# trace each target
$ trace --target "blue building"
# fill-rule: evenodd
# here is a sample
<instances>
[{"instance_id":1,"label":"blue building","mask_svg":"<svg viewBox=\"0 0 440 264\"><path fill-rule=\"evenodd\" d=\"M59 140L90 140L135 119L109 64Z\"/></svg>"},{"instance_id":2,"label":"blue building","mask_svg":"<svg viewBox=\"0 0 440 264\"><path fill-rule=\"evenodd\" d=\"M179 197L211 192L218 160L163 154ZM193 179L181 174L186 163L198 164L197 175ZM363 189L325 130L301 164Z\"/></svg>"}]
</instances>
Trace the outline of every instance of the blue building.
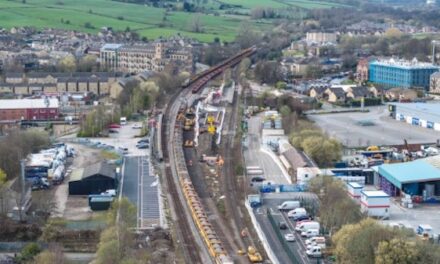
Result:
<instances>
[{"instance_id":1,"label":"blue building","mask_svg":"<svg viewBox=\"0 0 440 264\"><path fill-rule=\"evenodd\" d=\"M378 187L391 196L401 196L403 192L410 195L424 196L425 200L440 196L440 155L422 159L409 162L392 164L385 164L372 168L375 172L375 183Z\"/></svg>"},{"instance_id":2,"label":"blue building","mask_svg":"<svg viewBox=\"0 0 440 264\"><path fill-rule=\"evenodd\" d=\"M416 87L428 89L430 82L430 75L435 72L439 71L439 67L430 63L424 63L418 62L415 58L411 61L390 59L388 60L378 60L374 61L369 64L369 81L376 84L391 88L393 87L406 88Z\"/></svg>"}]
</instances>

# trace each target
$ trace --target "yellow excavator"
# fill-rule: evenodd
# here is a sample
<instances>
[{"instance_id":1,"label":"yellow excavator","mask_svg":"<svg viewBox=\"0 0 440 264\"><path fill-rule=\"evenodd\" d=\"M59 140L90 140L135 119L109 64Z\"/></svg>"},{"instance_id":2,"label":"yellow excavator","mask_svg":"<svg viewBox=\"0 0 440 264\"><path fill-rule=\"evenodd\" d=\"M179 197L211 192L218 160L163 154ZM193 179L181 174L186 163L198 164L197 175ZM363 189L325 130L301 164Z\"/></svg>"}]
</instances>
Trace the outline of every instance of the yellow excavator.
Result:
<instances>
[{"instance_id":1,"label":"yellow excavator","mask_svg":"<svg viewBox=\"0 0 440 264\"><path fill-rule=\"evenodd\" d=\"M247 253L248 257L252 264L253 263L260 263L264 260L263 259L261 255L253 246L249 246L248 248L248 252Z\"/></svg>"}]
</instances>

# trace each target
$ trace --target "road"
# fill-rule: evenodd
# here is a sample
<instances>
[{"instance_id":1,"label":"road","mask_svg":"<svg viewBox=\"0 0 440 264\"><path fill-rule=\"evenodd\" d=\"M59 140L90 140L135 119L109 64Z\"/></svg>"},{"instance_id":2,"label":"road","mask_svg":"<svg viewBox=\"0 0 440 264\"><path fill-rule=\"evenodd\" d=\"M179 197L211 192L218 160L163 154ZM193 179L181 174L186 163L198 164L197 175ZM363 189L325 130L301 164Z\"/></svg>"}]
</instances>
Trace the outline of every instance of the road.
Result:
<instances>
[{"instance_id":1,"label":"road","mask_svg":"<svg viewBox=\"0 0 440 264\"><path fill-rule=\"evenodd\" d=\"M264 177L268 180L272 181L279 184L289 184L288 180L287 180L278 164L274 161L273 157L262 150L261 129L261 117L257 116L252 116L248 121L248 126L247 147L244 148L244 154L246 162L246 166L258 166L262 168L264 172Z\"/></svg>"}]
</instances>

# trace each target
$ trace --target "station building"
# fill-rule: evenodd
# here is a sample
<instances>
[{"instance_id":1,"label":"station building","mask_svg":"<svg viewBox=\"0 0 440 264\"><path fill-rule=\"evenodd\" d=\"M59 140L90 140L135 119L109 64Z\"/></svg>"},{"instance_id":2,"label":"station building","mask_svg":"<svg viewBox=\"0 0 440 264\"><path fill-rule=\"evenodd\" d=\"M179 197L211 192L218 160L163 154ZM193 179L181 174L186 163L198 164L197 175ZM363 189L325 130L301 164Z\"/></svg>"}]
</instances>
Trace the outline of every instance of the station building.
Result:
<instances>
[{"instance_id":1,"label":"station building","mask_svg":"<svg viewBox=\"0 0 440 264\"><path fill-rule=\"evenodd\" d=\"M430 76L435 72L439 71L439 67L430 63L418 62L416 58L410 61L395 59L390 59L388 60L376 60L369 63L369 81L376 84L382 85L389 88L397 87L404 88L418 87L428 89L430 85Z\"/></svg>"},{"instance_id":2,"label":"station building","mask_svg":"<svg viewBox=\"0 0 440 264\"><path fill-rule=\"evenodd\" d=\"M405 122L412 125L419 126L429 129L440 131L440 104L432 103L390 103L388 106L391 116L395 119L399 121Z\"/></svg>"},{"instance_id":3,"label":"station building","mask_svg":"<svg viewBox=\"0 0 440 264\"><path fill-rule=\"evenodd\" d=\"M418 196L423 197L423 200L426 201L436 196L440 196L440 156L434 156L409 162L393 164L385 164L372 168L375 172L375 184L378 187L390 196L403 196L404 193L413 196Z\"/></svg>"}]
</instances>

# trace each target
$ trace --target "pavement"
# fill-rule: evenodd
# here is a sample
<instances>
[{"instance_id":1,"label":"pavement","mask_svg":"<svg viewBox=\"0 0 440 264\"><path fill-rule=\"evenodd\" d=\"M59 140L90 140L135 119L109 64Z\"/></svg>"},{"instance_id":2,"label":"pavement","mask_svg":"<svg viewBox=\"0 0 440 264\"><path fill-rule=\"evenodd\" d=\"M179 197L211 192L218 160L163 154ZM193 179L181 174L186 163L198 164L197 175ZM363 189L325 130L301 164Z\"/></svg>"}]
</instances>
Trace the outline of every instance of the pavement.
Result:
<instances>
[{"instance_id":1,"label":"pavement","mask_svg":"<svg viewBox=\"0 0 440 264\"><path fill-rule=\"evenodd\" d=\"M313 121L330 135L340 140L343 145L350 147L362 147L372 145L390 145L403 144L403 140L407 139L409 143L433 143L440 138L440 132L429 129L418 127L399 121L395 120L390 117L386 106L376 106L374 107L365 107L371 111L364 113L342 113L332 114L308 115L308 118ZM372 126L362 126L356 123L360 121L371 121L375 124Z\"/></svg>"},{"instance_id":2,"label":"pavement","mask_svg":"<svg viewBox=\"0 0 440 264\"><path fill-rule=\"evenodd\" d=\"M283 172L279 165L273 158L273 157L263 150L262 142L261 137L261 118L258 116L252 116L248 121L248 129L247 144L244 150L244 155L246 163L246 166L258 166L262 168L264 172L264 178L269 181L272 181L279 184L289 184L288 180L283 174Z\"/></svg>"}]
</instances>

